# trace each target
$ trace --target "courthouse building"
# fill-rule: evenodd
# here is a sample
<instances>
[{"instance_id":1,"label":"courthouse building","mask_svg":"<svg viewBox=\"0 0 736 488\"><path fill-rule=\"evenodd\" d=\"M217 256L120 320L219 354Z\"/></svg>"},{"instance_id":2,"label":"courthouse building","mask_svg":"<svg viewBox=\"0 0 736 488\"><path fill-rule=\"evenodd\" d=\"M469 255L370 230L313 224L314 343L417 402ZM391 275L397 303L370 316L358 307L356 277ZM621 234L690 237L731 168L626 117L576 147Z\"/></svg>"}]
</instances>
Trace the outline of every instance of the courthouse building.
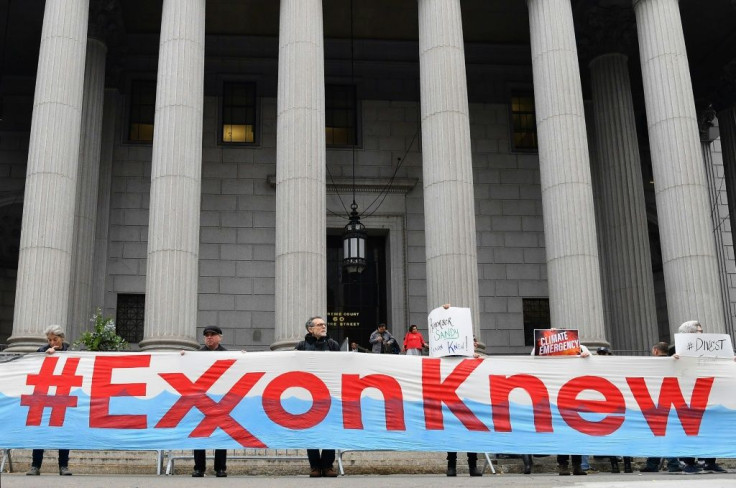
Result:
<instances>
[{"instance_id":1,"label":"courthouse building","mask_svg":"<svg viewBox=\"0 0 736 488\"><path fill-rule=\"evenodd\" d=\"M226 346L257 351L293 347L310 315L327 316L331 336L365 345L379 321L400 339L412 322L426 333L427 312L443 303L472 308L475 332L491 353L528 353L533 328L577 328L588 345L609 344L620 352L646 353L657 340L668 340L682 321L699 318L708 332L733 333L736 308L736 269L732 239L736 185L736 1L723 0L0 0L0 342L13 352L35 350L48 324L62 324L72 341L87 328L96 307L115 319L119 333L141 350L194 348L205 325L221 326ZM364 265L344 267L344 232L353 202L367 234Z\"/></svg>"}]
</instances>

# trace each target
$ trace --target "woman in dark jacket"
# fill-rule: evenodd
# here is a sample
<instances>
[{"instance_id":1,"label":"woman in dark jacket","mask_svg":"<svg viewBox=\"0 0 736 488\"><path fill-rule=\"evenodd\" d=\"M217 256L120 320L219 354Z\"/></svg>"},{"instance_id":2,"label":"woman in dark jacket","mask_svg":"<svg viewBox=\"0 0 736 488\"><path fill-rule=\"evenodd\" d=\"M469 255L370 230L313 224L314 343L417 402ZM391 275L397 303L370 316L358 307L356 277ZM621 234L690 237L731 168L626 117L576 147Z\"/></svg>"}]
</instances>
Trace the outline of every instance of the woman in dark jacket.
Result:
<instances>
[{"instance_id":1,"label":"woman in dark jacket","mask_svg":"<svg viewBox=\"0 0 736 488\"><path fill-rule=\"evenodd\" d=\"M65 331L58 325L51 325L45 331L48 344L39 348L36 352L44 352L47 354L53 354L57 351L67 351L70 345L64 341L65 337ZM26 474L30 476L39 475L43 459L44 449L34 449L32 453L32 466ZM69 449L59 449L58 458L59 474L63 476L73 475L68 468L69 453Z\"/></svg>"}]
</instances>

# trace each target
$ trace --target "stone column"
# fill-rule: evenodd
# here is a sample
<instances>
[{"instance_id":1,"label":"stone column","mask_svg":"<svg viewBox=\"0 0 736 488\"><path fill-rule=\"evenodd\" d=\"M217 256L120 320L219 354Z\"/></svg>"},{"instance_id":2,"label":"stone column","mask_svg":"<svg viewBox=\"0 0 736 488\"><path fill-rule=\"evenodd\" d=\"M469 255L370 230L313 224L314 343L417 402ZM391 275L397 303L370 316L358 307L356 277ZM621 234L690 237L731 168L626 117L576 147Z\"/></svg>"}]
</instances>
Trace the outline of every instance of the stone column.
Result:
<instances>
[{"instance_id":1,"label":"stone column","mask_svg":"<svg viewBox=\"0 0 736 488\"><path fill-rule=\"evenodd\" d=\"M427 306L429 310L446 303L471 309L476 335L480 331L474 196L467 88L460 0L418 0L422 145L427 284Z\"/></svg>"},{"instance_id":2,"label":"stone column","mask_svg":"<svg viewBox=\"0 0 736 488\"><path fill-rule=\"evenodd\" d=\"M614 53L599 56L590 63L595 122L597 138L597 187L602 191L598 201L601 208L598 230L607 255L601 257L604 278L607 282L608 296L611 317L610 338L615 349L630 351L647 351L658 339L656 309L641 164L628 69L628 57L622 54Z\"/></svg>"},{"instance_id":3,"label":"stone column","mask_svg":"<svg viewBox=\"0 0 736 488\"><path fill-rule=\"evenodd\" d=\"M291 348L305 333L304 324L310 316L326 314L326 187L324 63L322 0L282 0L280 7L279 58L277 104L276 232L275 255L275 341L271 349Z\"/></svg>"},{"instance_id":4,"label":"stone column","mask_svg":"<svg viewBox=\"0 0 736 488\"><path fill-rule=\"evenodd\" d=\"M718 270L706 179L703 165L694 100L679 9L678 0L633 0L636 17L656 197L670 328L673 333L682 322L693 319L699 319L709 333L725 333L724 311L722 306Z\"/></svg>"},{"instance_id":5,"label":"stone column","mask_svg":"<svg viewBox=\"0 0 736 488\"><path fill-rule=\"evenodd\" d=\"M43 332L48 325L57 324L67 328L70 276L74 221L74 210L77 180L77 161L79 154L80 132L89 0L46 0L36 81L28 157L14 316L13 335L8 339L10 351L31 351L46 341Z\"/></svg>"},{"instance_id":6,"label":"stone column","mask_svg":"<svg viewBox=\"0 0 736 488\"><path fill-rule=\"evenodd\" d=\"M77 184L74 235L70 288L70 304L68 326L69 337L77 338L80 332L87 330L93 309L91 302L92 261L89 257L93 255L98 193L101 139L105 78L106 45L99 40L88 37L87 44L82 113L82 126L79 153L79 166Z\"/></svg>"},{"instance_id":7,"label":"stone column","mask_svg":"<svg viewBox=\"0 0 736 488\"><path fill-rule=\"evenodd\" d=\"M530 22L531 43L541 182L551 320L553 327L580 329L582 341L590 345L607 344L605 336L599 263L587 139L581 85L570 0L527 0Z\"/></svg>"},{"instance_id":8,"label":"stone column","mask_svg":"<svg viewBox=\"0 0 736 488\"><path fill-rule=\"evenodd\" d=\"M116 122L120 113L121 102L119 92L115 89L106 89L104 99L104 109L102 125L100 163L99 170L97 212L96 211L94 262L92 280L92 306L105 308L105 304L110 215L110 201L112 181L112 166L116 129Z\"/></svg>"},{"instance_id":9,"label":"stone column","mask_svg":"<svg viewBox=\"0 0 736 488\"><path fill-rule=\"evenodd\" d=\"M141 349L177 349L197 346L198 271L201 183L205 24L205 0L164 0L160 39L151 180L151 193L148 242L144 339L140 342Z\"/></svg>"}]
</instances>

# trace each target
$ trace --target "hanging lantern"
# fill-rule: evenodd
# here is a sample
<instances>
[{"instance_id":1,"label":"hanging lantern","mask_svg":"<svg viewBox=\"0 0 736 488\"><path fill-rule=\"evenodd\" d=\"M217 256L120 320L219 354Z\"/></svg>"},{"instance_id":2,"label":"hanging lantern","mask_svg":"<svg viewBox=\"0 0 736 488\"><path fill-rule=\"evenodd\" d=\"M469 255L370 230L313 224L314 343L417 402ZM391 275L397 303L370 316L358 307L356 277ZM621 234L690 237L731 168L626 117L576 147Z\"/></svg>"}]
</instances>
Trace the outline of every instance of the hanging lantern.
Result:
<instances>
[{"instance_id":1,"label":"hanging lantern","mask_svg":"<svg viewBox=\"0 0 736 488\"><path fill-rule=\"evenodd\" d=\"M343 261L343 269L349 273L362 273L366 266L365 249L365 244L367 237L365 227L360 221L357 211L357 205L354 201L351 205L352 210L349 222L345 227L343 235L343 250L344 254Z\"/></svg>"}]
</instances>

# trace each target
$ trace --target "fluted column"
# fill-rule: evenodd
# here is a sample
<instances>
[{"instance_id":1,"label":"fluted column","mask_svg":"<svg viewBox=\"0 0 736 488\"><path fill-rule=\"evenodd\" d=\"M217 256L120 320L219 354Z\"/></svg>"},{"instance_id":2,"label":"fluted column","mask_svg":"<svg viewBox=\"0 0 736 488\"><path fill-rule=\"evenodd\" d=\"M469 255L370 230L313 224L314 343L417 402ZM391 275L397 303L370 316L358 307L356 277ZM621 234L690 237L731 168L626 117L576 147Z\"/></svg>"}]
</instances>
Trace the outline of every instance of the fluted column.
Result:
<instances>
[{"instance_id":1,"label":"fluted column","mask_svg":"<svg viewBox=\"0 0 736 488\"><path fill-rule=\"evenodd\" d=\"M104 109L102 125L97 207L94 246L94 260L92 280L92 306L104 308L105 303L110 212L110 201L112 181L112 166L116 129L116 122L120 113L121 102L119 92L115 89L106 89L104 97Z\"/></svg>"},{"instance_id":2,"label":"fluted column","mask_svg":"<svg viewBox=\"0 0 736 488\"><path fill-rule=\"evenodd\" d=\"M601 218L598 228L606 256L601 256L602 269L607 285L611 318L610 337L614 349L646 351L658 340L656 309L642 176L632 97L626 55L613 53L597 57L590 64L597 142L597 171L593 172L599 179Z\"/></svg>"},{"instance_id":3,"label":"fluted column","mask_svg":"<svg viewBox=\"0 0 736 488\"><path fill-rule=\"evenodd\" d=\"M606 343L604 325L600 275L587 140L581 85L570 0L528 0L540 167L551 320L553 327L578 328L584 343L592 345Z\"/></svg>"},{"instance_id":4,"label":"fluted column","mask_svg":"<svg viewBox=\"0 0 736 488\"><path fill-rule=\"evenodd\" d=\"M720 142L722 150L723 160L723 169L729 210L729 216L732 232L736 231L736 105L719 111L717 115L720 135Z\"/></svg>"},{"instance_id":5,"label":"fluted column","mask_svg":"<svg viewBox=\"0 0 736 488\"><path fill-rule=\"evenodd\" d=\"M205 0L164 0L160 39L151 177L151 189L147 263L144 339L140 343L142 349L167 349L196 346L199 235L201 183L205 26Z\"/></svg>"},{"instance_id":6,"label":"fluted column","mask_svg":"<svg viewBox=\"0 0 736 488\"><path fill-rule=\"evenodd\" d=\"M279 52L277 118L276 223L275 266L275 341L271 349L293 348L294 343L305 334L304 323L310 316L326 314L326 206L325 167L326 163L323 24L321 0L282 0L280 6Z\"/></svg>"},{"instance_id":7,"label":"fluted column","mask_svg":"<svg viewBox=\"0 0 736 488\"><path fill-rule=\"evenodd\" d=\"M634 0L653 170L670 328L673 333L681 323L687 320L699 319L709 333L725 332L724 313L721 300L718 271L706 180L703 164L692 88L679 9L677 0Z\"/></svg>"},{"instance_id":8,"label":"fluted column","mask_svg":"<svg viewBox=\"0 0 736 488\"><path fill-rule=\"evenodd\" d=\"M85 58L89 0L46 0L35 89L27 168L13 327L13 335L8 339L10 351L33 351L46 340L42 333L49 324L67 325L75 198L77 181L77 161L79 153Z\"/></svg>"},{"instance_id":9,"label":"fluted column","mask_svg":"<svg viewBox=\"0 0 736 488\"><path fill-rule=\"evenodd\" d=\"M104 98L106 46L101 40L88 38L87 44L82 113L82 126L79 153L79 166L77 183L75 219L70 289L70 303L68 332L71 337L77 337L80 331L86 330L92 313L91 294L92 268L93 262L90 258L94 251L94 244L99 176L102 120Z\"/></svg>"},{"instance_id":10,"label":"fluted column","mask_svg":"<svg viewBox=\"0 0 736 488\"><path fill-rule=\"evenodd\" d=\"M460 0L419 0L419 43L422 141L427 285L427 305L430 310L447 302L455 306L471 308L476 334L479 330L479 302L473 178L466 74Z\"/></svg>"}]
</instances>

